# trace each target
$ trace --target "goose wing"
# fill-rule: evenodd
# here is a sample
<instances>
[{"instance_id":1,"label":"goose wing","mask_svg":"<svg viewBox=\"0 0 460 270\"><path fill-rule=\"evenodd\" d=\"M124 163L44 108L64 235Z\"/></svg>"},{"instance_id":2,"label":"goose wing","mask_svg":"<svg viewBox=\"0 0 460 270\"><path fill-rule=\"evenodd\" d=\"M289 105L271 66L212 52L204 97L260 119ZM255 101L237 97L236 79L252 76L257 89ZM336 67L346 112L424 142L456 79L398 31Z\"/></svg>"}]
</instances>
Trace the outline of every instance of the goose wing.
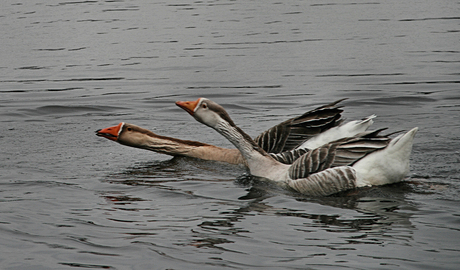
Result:
<instances>
[{"instance_id":1,"label":"goose wing","mask_svg":"<svg viewBox=\"0 0 460 270\"><path fill-rule=\"evenodd\" d=\"M322 132L333 127L337 126L343 122L341 114L344 111L337 106L337 104L345 99L341 99L332 103L319 107L305 113L300 116L289 119L265 131L253 140L268 153L278 153L292 150L305 141Z\"/></svg>"},{"instance_id":2,"label":"goose wing","mask_svg":"<svg viewBox=\"0 0 460 270\"><path fill-rule=\"evenodd\" d=\"M398 140L399 137L392 141L388 136L395 133L382 136L378 133L385 129L382 129L371 132L365 132L351 138L345 138L316 149L308 153L317 153L310 155L307 159L307 155L302 156L303 164L309 164L309 167L304 169L305 176L301 177L299 172L299 168L293 169L297 174L295 180L287 180L286 185L290 188L305 195L314 196L326 196L347 190L357 188L358 186L357 171L351 166L356 162L368 154L373 152L390 146L393 141ZM299 167L301 163L299 158L295 163ZM413 129L413 135L418 129Z\"/></svg>"},{"instance_id":3,"label":"goose wing","mask_svg":"<svg viewBox=\"0 0 460 270\"><path fill-rule=\"evenodd\" d=\"M300 157L307 153L309 150L310 149L302 148L297 148L299 149L294 149L292 150L279 153L275 154L276 153L269 153L270 156L279 162L286 164L291 164Z\"/></svg>"},{"instance_id":4,"label":"goose wing","mask_svg":"<svg viewBox=\"0 0 460 270\"><path fill-rule=\"evenodd\" d=\"M368 154L387 147L391 139L386 136L382 136L378 134L384 129L374 131L361 133L354 137L345 138L329 143L310 151L294 161L289 169L289 177L292 179L299 179L306 178L313 174L323 171L330 168L342 166L350 166Z\"/></svg>"},{"instance_id":5,"label":"goose wing","mask_svg":"<svg viewBox=\"0 0 460 270\"><path fill-rule=\"evenodd\" d=\"M306 195L313 196L326 196L347 190L357 188L356 181L357 180L356 171L352 167L348 166L341 166L328 169L315 174L313 174L306 178L293 180L288 180L286 183L288 187L296 191Z\"/></svg>"}]
</instances>

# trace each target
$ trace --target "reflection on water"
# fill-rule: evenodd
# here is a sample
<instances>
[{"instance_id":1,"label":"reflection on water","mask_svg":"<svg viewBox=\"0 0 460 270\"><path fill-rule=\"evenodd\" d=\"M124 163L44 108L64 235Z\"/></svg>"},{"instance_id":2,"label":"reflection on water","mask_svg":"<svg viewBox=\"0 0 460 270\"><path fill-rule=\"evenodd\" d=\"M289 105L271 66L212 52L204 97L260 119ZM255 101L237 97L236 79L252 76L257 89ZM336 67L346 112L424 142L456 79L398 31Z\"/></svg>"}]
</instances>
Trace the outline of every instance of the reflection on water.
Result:
<instances>
[{"instance_id":1,"label":"reflection on water","mask_svg":"<svg viewBox=\"0 0 460 270\"><path fill-rule=\"evenodd\" d=\"M318 2L293 0L281 1L232 1L160 2L144 0L122 1L37 1L5 0L0 13L2 59L0 66L0 116L2 146L0 150L0 262L3 269L257 269L351 269L458 269L459 210L459 93L458 1L372 1ZM375 129L388 127L390 132L419 127L413 151L411 169L407 182L383 187L355 190L324 198L313 198L300 195L248 176L245 168L185 158L175 158L119 145L94 136L94 130L124 121L142 126L162 135L232 147L217 134L196 122L174 105L174 101L195 99L201 96L208 97L225 106L237 124L253 136L277 123L322 104L344 98L344 118L357 119L376 114Z\"/></svg>"},{"instance_id":2,"label":"reflection on water","mask_svg":"<svg viewBox=\"0 0 460 270\"><path fill-rule=\"evenodd\" d=\"M314 232L317 227L329 232L338 233L358 233L360 236L349 236L343 245L354 244L382 244L386 242L383 238L397 226L399 230L406 228L401 236L393 235L389 237L411 238L410 231L415 228L410 220L414 212L418 211L416 206L406 202L405 195L415 192L411 183L400 183L382 187L375 187L345 192L334 196L313 198L283 190L273 184L258 180L251 176L243 174L235 182L238 186L246 187L246 194L238 198L239 201L227 201L209 197L204 197L190 192L186 192L190 197L216 201L221 205L227 205L230 209L216 213L214 217L209 217L199 223L191 230L201 230L219 232L220 237L214 238L194 238L187 245L203 248L220 248L218 245L235 242L221 235L230 235L249 234L245 237L250 237L248 228L243 228L239 223L255 215L274 216L294 218L307 224L295 230L307 232ZM160 189L165 189L168 182L174 182L183 177L175 174L187 174L187 162L195 163L189 170L195 170L194 176L201 170L221 172L222 166L236 167L217 163L212 164L188 158L175 158L164 162L143 164L129 169L118 174L109 176L107 181L113 184L122 184L130 186L153 186ZM271 198L276 198L281 192L296 199L296 208L278 208L265 201ZM123 194L102 194L103 197L121 208L144 199L130 197ZM352 210L347 215L339 214L334 210L331 214L311 213L300 206L305 203L309 205L317 205L321 207L332 207L331 209L345 209ZM198 181L203 181L211 185L218 182L203 179ZM183 193L183 190L168 188L174 192ZM130 211L139 211L143 209L130 208ZM217 166L220 170L215 170Z\"/></svg>"}]
</instances>

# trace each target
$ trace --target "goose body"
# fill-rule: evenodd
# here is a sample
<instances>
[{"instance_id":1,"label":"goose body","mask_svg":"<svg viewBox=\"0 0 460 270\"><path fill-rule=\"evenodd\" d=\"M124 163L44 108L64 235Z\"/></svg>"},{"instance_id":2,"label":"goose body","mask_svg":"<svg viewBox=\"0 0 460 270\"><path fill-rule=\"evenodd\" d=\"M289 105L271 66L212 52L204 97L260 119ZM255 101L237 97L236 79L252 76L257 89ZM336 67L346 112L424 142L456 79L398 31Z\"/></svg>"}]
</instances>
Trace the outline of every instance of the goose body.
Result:
<instances>
[{"instance_id":1,"label":"goose body","mask_svg":"<svg viewBox=\"0 0 460 270\"><path fill-rule=\"evenodd\" d=\"M409 160L414 137L418 129L417 127L393 139L379 135L380 130L372 132L365 132L349 137L343 138L327 143L307 152L289 165L278 162L257 145L250 137L234 124L227 112L218 104L208 99L202 98L195 101L175 102L178 106L190 113L196 120L214 129L228 139L241 153L247 164L252 175L275 181L284 186L305 194L319 196L328 195L354 188L375 185L382 185L401 181L409 171ZM369 122L374 117L368 117Z\"/></svg>"},{"instance_id":2,"label":"goose body","mask_svg":"<svg viewBox=\"0 0 460 270\"><path fill-rule=\"evenodd\" d=\"M283 163L291 163L300 156L309 150L304 147L299 147L300 144L310 140L319 141L327 141L329 138L322 138L322 134L329 130L339 130L343 132L341 112L344 111L336 105L343 100L338 101L318 107L299 116L287 120L265 131L254 139L258 145L267 152L275 159ZM151 131L132 124L122 122L115 126L102 129L96 131L96 135L103 137L127 146L139 148L173 156L184 156L209 160L225 162L232 164L246 164L245 160L237 149L229 149L195 141L184 140L158 135ZM359 121L352 121L355 125L350 125L351 122L344 125L348 133L357 133L366 129L372 122L372 118ZM361 129L354 127L358 125Z\"/></svg>"}]
</instances>

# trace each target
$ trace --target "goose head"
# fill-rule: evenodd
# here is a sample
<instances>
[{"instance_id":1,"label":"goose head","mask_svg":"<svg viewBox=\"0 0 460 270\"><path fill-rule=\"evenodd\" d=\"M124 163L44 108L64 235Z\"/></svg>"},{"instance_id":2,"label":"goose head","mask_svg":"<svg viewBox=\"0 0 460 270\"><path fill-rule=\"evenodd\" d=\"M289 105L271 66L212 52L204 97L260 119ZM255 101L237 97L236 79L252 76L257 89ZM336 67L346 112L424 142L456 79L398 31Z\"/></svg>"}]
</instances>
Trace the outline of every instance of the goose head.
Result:
<instances>
[{"instance_id":1,"label":"goose head","mask_svg":"<svg viewBox=\"0 0 460 270\"><path fill-rule=\"evenodd\" d=\"M146 136L154 137L153 132L147 130L135 125L123 122L118 124L118 125L102 129L96 130L96 135L102 137L115 141L121 144L130 146L137 147L142 144L145 140Z\"/></svg>"},{"instance_id":2,"label":"goose head","mask_svg":"<svg viewBox=\"0 0 460 270\"><path fill-rule=\"evenodd\" d=\"M118 125L102 129L100 129L96 131L96 135L102 137L109 139L109 140L118 141L119 136L122 131L124 124L124 122L122 122L118 124Z\"/></svg>"},{"instance_id":3,"label":"goose head","mask_svg":"<svg viewBox=\"0 0 460 270\"><path fill-rule=\"evenodd\" d=\"M226 122L232 126L235 126L234 122L233 122L228 114L223 107L216 103L208 99L204 98L200 98L194 101L177 101L175 104L186 111L198 121L212 128L216 128L222 123Z\"/></svg>"}]
</instances>

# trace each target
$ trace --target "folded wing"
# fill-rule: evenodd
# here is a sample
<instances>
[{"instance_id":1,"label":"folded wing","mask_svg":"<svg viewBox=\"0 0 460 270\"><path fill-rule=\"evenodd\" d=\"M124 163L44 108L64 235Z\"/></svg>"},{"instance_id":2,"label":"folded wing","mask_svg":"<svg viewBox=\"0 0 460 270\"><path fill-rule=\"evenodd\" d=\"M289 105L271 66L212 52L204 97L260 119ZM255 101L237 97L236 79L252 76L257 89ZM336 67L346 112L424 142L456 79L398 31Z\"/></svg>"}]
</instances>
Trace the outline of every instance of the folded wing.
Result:
<instances>
[{"instance_id":1,"label":"folded wing","mask_svg":"<svg viewBox=\"0 0 460 270\"><path fill-rule=\"evenodd\" d=\"M345 138L329 143L308 152L293 162L289 170L289 175L291 179L299 179L306 178L313 174L323 171L329 168L344 166L351 166L360 159L373 152L385 148L391 140L388 136L382 136L378 134L384 129L374 131L361 133L353 137Z\"/></svg>"}]
</instances>

